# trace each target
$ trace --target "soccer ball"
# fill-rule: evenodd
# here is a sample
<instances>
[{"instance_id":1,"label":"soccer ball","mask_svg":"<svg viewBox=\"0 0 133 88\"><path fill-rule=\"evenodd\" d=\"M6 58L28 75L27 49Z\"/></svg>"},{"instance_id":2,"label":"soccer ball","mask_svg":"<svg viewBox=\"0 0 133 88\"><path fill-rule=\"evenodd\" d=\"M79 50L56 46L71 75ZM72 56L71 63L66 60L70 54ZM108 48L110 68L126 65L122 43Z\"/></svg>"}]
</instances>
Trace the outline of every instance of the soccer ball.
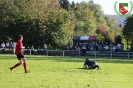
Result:
<instances>
[{"instance_id":1,"label":"soccer ball","mask_svg":"<svg viewBox=\"0 0 133 88\"><path fill-rule=\"evenodd\" d=\"M88 66L83 66L84 69L88 68L86 67Z\"/></svg>"}]
</instances>

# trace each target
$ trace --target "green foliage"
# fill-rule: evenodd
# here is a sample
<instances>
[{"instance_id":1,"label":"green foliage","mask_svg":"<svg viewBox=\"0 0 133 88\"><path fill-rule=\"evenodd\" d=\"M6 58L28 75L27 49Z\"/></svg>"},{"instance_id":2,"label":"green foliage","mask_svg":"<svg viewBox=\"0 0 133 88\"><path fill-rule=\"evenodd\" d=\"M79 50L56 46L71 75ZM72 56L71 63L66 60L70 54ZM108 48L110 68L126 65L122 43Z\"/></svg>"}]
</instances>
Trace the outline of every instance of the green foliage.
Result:
<instances>
[{"instance_id":1,"label":"green foliage","mask_svg":"<svg viewBox=\"0 0 133 88\"><path fill-rule=\"evenodd\" d=\"M50 46L54 46L58 47L60 46L64 46L68 41L67 39L71 40L70 36L72 36L72 26L70 22L70 16L68 12L59 8L60 7L59 4L58 0L54 1L54 3L52 3L52 0L47 1L45 0L40 1L24 0L22 1L10 0L10 3L4 1L0 3L1 4L1 8L4 9L1 13L0 15L2 19L2 23L1 21L0 24L2 27L2 29L0 29L1 32L0 32L2 40L7 40L8 38L12 40L12 41L16 41L16 39L17 35L21 34L24 35L24 43L30 46L34 44L34 46L42 46L44 42L49 45L50 43ZM3 4L3 8L2 6ZM6 16L3 16L4 15ZM4 39L5 38L7 39Z\"/></svg>"},{"instance_id":2,"label":"green foliage","mask_svg":"<svg viewBox=\"0 0 133 88\"><path fill-rule=\"evenodd\" d=\"M116 21L117 20L104 18L104 14L99 4L95 4L93 0L91 0L88 2L83 1L80 3L75 4L74 1L70 4L68 0L8 0L2 0L0 3L0 17L1 19L0 24L1 28L0 29L0 42L5 41L15 41L17 40L17 36L20 34L24 35L24 45L25 43L27 47L28 46L34 45L35 47L40 46L41 46L45 43L51 47L60 48L66 47L66 45L68 41L72 42L72 37L76 35L80 35L78 36L85 35L89 36L93 35L97 35L97 37L98 41L105 42L106 40L110 41L114 41L116 35L121 35L122 27L116 27L115 25ZM99 34L96 32L98 28L101 30ZM103 35L102 31L106 31L106 36Z\"/></svg>"},{"instance_id":3,"label":"green foliage","mask_svg":"<svg viewBox=\"0 0 133 88\"><path fill-rule=\"evenodd\" d=\"M120 27L117 27L116 24L117 20L113 18L109 17L107 17L109 18L105 17L107 30L106 30L110 39L111 39L111 42L115 42L115 37L122 35L122 29L124 28Z\"/></svg>"},{"instance_id":4,"label":"green foliage","mask_svg":"<svg viewBox=\"0 0 133 88\"><path fill-rule=\"evenodd\" d=\"M115 42L116 44L121 43L122 43L122 37L119 35L115 37Z\"/></svg>"},{"instance_id":5,"label":"green foliage","mask_svg":"<svg viewBox=\"0 0 133 88\"><path fill-rule=\"evenodd\" d=\"M96 19L98 25L103 24L101 25L105 24L105 21L103 12L101 6L97 4L93 4L92 7L91 7L94 12L94 17L95 15Z\"/></svg>"},{"instance_id":6,"label":"green foliage","mask_svg":"<svg viewBox=\"0 0 133 88\"><path fill-rule=\"evenodd\" d=\"M132 39L133 33L133 24L132 26L133 20L133 15L132 15L128 17L127 18L125 22L125 25L122 32L127 44L125 45L127 45L127 49L129 49L129 43L130 45L133 41L133 37Z\"/></svg>"},{"instance_id":7,"label":"green foliage","mask_svg":"<svg viewBox=\"0 0 133 88\"><path fill-rule=\"evenodd\" d=\"M123 32L123 34L124 38L128 41L133 41L133 37L132 39L133 33L133 24L132 26L133 20L133 15L132 15L128 17L125 22L125 25L122 32Z\"/></svg>"},{"instance_id":8,"label":"green foliage","mask_svg":"<svg viewBox=\"0 0 133 88\"><path fill-rule=\"evenodd\" d=\"M100 43L104 44L105 40L103 39L105 39L104 35L100 34L96 34L97 38L97 41Z\"/></svg>"},{"instance_id":9,"label":"green foliage","mask_svg":"<svg viewBox=\"0 0 133 88\"><path fill-rule=\"evenodd\" d=\"M70 10L70 4L68 0L59 0L60 6L64 9L68 11Z\"/></svg>"},{"instance_id":10,"label":"green foliage","mask_svg":"<svg viewBox=\"0 0 133 88\"><path fill-rule=\"evenodd\" d=\"M95 34L96 26L93 22L94 21L88 20L85 24L84 29L84 33L86 33L87 31L88 35L94 35Z\"/></svg>"},{"instance_id":11,"label":"green foliage","mask_svg":"<svg viewBox=\"0 0 133 88\"><path fill-rule=\"evenodd\" d=\"M55 11L50 13L47 18L49 19L45 20L44 24L45 24L47 29L43 32L46 34L44 38L45 38L45 42L46 42L52 45L53 46L61 47L61 45L66 45L68 41L68 39L70 39L71 34L72 36L72 31L71 26L70 28L68 24L71 24L69 23L70 17L69 13L64 10L60 11Z\"/></svg>"},{"instance_id":12,"label":"green foliage","mask_svg":"<svg viewBox=\"0 0 133 88\"><path fill-rule=\"evenodd\" d=\"M74 13L75 15L76 23L75 21L74 35L94 35L95 34L96 26L96 20L94 16L93 17L94 13L91 9L90 10L89 4L85 2L81 2L81 4L79 4L75 5Z\"/></svg>"},{"instance_id":13,"label":"green foliage","mask_svg":"<svg viewBox=\"0 0 133 88\"><path fill-rule=\"evenodd\" d=\"M105 38L107 38L105 36L107 35L107 31L105 26L98 26L95 32L96 32L97 36L97 41L103 43L105 42Z\"/></svg>"}]
</instances>

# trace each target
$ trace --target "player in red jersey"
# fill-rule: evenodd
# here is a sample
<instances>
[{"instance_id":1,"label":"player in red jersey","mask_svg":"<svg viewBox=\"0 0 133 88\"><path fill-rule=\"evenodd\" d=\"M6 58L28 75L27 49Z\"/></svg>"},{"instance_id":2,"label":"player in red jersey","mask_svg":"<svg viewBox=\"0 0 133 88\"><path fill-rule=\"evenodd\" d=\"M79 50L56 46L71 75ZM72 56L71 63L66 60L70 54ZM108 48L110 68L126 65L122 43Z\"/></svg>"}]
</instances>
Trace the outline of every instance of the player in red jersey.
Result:
<instances>
[{"instance_id":1,"label":"player in red jersey","mask_svg":"<svg viewBox=\"0 0 133 88\"><path fill-rule=\"evenodd\" d=\"M16 44L15 54L16 54L19 61L20 62L16 64L12 67L10 67L11 72L14 68L15 68L21 65L22 64L23 64L25 72L25 73L29 73L30 71L27 70L26 58L24 57L23 52L23 47L24 49L23 45L22 40L23 42L23 36L21 35L19 35L19 38Z\"/></svg>"}]
</instances>

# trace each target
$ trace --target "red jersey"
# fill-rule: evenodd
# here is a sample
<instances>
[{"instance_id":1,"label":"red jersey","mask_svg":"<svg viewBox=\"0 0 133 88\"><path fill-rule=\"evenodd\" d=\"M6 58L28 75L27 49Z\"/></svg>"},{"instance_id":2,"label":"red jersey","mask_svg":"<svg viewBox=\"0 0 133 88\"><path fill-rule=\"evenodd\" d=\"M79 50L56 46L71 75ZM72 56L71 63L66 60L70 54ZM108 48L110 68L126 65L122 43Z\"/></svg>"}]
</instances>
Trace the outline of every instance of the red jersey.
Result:
<instances>
[{"instance_id":1,"label":"red jersey","mask_svg":"<svg viewBox=\"0 0 133 88\"><path fill-rule=\"evenodd\" d=\"M22 53L22 51L21 47L23 47L23 44L21 40L18 40L17 44L16 42L16 47L15 54L18 55L20 53Z\"/></svg>"}]
</instances>

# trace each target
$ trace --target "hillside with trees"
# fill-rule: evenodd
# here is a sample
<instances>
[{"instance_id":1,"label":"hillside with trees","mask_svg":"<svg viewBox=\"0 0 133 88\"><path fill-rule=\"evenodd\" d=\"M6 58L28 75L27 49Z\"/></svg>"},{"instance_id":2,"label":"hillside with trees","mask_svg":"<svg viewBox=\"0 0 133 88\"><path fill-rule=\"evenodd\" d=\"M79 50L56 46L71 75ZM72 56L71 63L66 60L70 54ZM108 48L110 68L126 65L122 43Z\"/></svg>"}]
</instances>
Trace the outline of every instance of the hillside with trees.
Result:
<instances>
[{"instance_id":1,"label":"hillside with trees","mask_svg":"<svg viewBox=\"0 0 133 88\"><path fill-rule=\"evenodd\" d=\"M116 26L120 26L120 24L123 28L124 27L124 23L126 19L126 17L117 15L111 15L105 14L105 17L114 19L118 19L117 20Z\"/></svg>"}]
</instances>

